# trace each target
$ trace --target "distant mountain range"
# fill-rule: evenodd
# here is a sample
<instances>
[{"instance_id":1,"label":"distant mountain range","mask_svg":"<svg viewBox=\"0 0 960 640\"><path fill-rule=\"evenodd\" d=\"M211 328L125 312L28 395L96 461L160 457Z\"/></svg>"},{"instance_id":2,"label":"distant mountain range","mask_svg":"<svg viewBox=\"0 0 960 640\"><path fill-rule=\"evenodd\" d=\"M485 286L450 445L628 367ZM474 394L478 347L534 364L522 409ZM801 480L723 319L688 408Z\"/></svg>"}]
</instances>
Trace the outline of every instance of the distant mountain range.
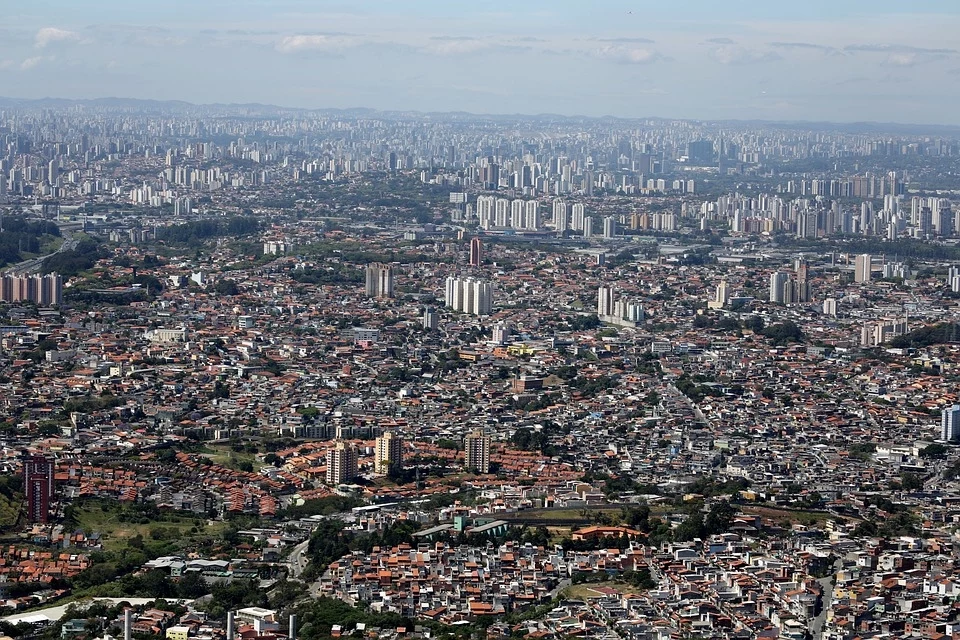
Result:
<instances>
[{"instance_id":1,"label":"distant mountain range","mask_svg":"<svg viewBox=\"0 0 960 640\"><path fill-rule=\"evenodd\" d=\"M385 119L432 119L444 121L469 120L497 122L536 121L599 123L607 122L628 123L655 121L659 122L678 121L694 122L716 127L760 127L875 135L879 134L953 136L960 135L960 126L878 122L853 122L843 123L820 121L721 120L650 117L625 118L612 116L593 117L580 115L540 114L476 114L462 111L450 112L428 112L389 110L385 111L369 108L334 108L312 109L257 103L224 103L198 104L177 100L158 100L109 97L90 99L47 98L33 99L0 97L0 108L36 108L65 109L74 107L161 114L179 114L190 113L196 115L217 113L241 116L270 116L296 114L318 114L351 117L381 117Z\"/></svg>"}]
</instances>

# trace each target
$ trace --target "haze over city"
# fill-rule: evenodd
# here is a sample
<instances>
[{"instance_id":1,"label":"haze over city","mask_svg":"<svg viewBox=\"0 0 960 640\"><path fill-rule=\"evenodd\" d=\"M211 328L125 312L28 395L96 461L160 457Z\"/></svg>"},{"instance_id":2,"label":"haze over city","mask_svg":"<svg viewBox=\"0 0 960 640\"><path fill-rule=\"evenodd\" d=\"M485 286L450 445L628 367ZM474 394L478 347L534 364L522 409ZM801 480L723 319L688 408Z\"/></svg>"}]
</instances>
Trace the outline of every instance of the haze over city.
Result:
<instances>
[{"instance_id":1,"label":"haze over city","mask_svg":"<svg viewBox=\"0 0 960 640\"><path fill-rule=\"evenodd\" d=\"M261 0L74 3L42 0L9 7L0 30L0 640L949 640L960 640L960 119L959 11L952 2L567 1L511 3Z\"/></svg>"},{"instance_id":2,"label":"haze over city","mask_svg":"<svg viewBox=\"0 0 960 640\"><path fill-rule=\"evenodd\" d=\"M266 103L292 107L509 113L675 118L910 122L929 124L960 124L955 105L960 99L960 54L954 41L960 25L956 3L946 0L912 2L774 2L693 0L681 3L533 1L498 5L428 0L404 3L373 0L354 2L174 1L162 3L105 1L93 3L43 0L10 6L0 34L0 86L9 98L94 98L111 96L210 103Z\"/></svg>"}]
</instances>

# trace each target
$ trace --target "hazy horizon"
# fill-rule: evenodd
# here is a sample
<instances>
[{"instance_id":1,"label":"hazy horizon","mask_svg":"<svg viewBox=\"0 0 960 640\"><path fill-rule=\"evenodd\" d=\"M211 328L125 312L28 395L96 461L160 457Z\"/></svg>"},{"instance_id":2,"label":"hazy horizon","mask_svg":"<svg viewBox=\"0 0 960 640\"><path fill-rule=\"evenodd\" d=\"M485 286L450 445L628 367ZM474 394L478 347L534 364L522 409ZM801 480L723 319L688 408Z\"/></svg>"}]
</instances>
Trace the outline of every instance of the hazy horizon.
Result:
<instances>
[{"instance_id":1,"label":"hazy horizon","mask_svg":"<svg viewBox=\"0 0 960 640\"><path fill-rule=\"evenodd\" d=\"M474 113L478 115L555 115L595 117L792 121L844 123L866 122L956 126L960 119L953 106L960 98L960 54L951 37L960 25L960 13L954 3L938 0L912 3L907 9L892 1L831 3L817 0L798 6L731 0L720 5L702 0L691 0L680 7L642 7L640 3L612 0L598 7L565 1L535 1L497 11L430 0L404 5L377 0L347 4L298 0L225 2L214 0L195 6L176 0L164 6L106 0L91 8L59 0L42 0L16 9L0 32L0 81L15 98L180 100L196 104L257 103L291 108Z\"/></svg>"}]
</instances>

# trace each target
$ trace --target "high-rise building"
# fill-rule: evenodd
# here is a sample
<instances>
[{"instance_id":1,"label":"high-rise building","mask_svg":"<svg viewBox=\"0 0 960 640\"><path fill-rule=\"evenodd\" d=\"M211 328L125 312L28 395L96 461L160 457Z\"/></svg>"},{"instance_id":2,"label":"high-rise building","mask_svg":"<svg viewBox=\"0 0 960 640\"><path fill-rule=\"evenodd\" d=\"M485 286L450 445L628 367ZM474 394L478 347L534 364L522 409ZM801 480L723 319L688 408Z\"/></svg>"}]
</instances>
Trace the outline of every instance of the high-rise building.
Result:
<instances>
[{"instance_id":1,"label":"high-rise building","mask_svg":"<svg viewBox=\"0 0 960 640\"><path fill-rule=\"evenodd\" d=\"M855 262L855 271L854 278L855 282L862 283L871 281L872 257L870 254L861 254L856 257Z\"/></svg>"},{"instance_id":2,"label":"high-rise building","mask_svg":"<svg viewBox=\"0 0 960 640\"><path fill-rule=\"evenodd\" d=\"M335 486L342 484L348 484L358 476L358 451L353 445L342 440L338 440L333 448L327 452L326 461L327 465L326 474L326 481L328 485Z\"/></svg>"},{"instance_id":3,"label":"high-rise building","mask_svg":"<svg viewBox=\"0 0 960 640\"><path fill-rule=\"evenodd\" d=\"M598 291L598 300L597 313L600 318L613 315L614 304L613 293L613 288L606 286L601 286Z\"/></svg>"},{"instance_id":4,"label":"high-rise building","mask_svg":"<svg viewBox=\"0 0 960 640\"><path fill-rule=\"evenodd\" d=\"M490 460L491 438L478 428L465 437L465 462L467 470L475 470L481 473L486 474L490 472Z\"/></svg>"},{"instance_id":5,"label":"high-rise building","mask_svg":"<svg viewBox=\"0 0 960 640\"><path fill-rule=\"evenodd\" d=\"M498 198L495 202L494 223L495 227L504 228L508 226L510 217L510 200L503 198Z\"/></svg>"},{"instance_id":6,"label":"high-rise building","mask_svg":"<svg viewBox=\"0 0 960 640\"><path fill-rule=\"evenodd\" d=\"M386 474L392 471L397 471L402 470L402 453L403 441L401 437L392 431L388 431L376 439L375 456L375 472L379 474Z\"/></svg>"},{"instance_id":7,"label":"high-rise building","mask_svg":"<svg viewBox=\"0 0 960 640\"><path fill-rule=\"evenodd\" d=\"M496 198L492 196L478 196L477 201L477 216L480 227L484 229L488 229L493 225L494 219L494 210Z\"/></svg>"},{"instance_id":8,"label":"high-rise building","mask_svg":"<svg viewBox=\"0 0 960 640\"><path fill-rule=\"evenodd\" d=\"M722 280L720 284L717 286L716 293L715 301L722 306L726 306L729 301L729 289L726 280Z\"/></svg>"},{"instance_id":9,"label":"high-rise building","mask_svg":"<svg viewBox=\"0 0 960 640\"><path fill-rule=\"evenodd\" d=\"M521 229L525 227L525 202L520 199L514 199L510 205L510 219L509 226L515 229Z\"/></svg>"},{"instance_id":10,"label":"high-rise building","mask_svg":"<svg viewBox=\"0 0 960 640\"><path fill-rule=\"evenodd\" d=\"M588 216L584 218L583 231L583 236L586 240L593 237L593 217Z\"/></svg>"},{"instance_id":11,"label":"high-rise building","mask_svg":"<svg viewBox=\"0 0 960 640\"><path fill-rule=\"evenodd\" d=\"M54 494L54 466L53 461L43 456L24 456L23 461L24 487L26 498L27 514L30 521L34 523L45 523L49 521L50 501Z\"/></svg>"},{"instance_id":12,"label":"high-rise building","mask_svg":"<svg viewBox=\"0 0 960 640\"><path fill-rule=\"evenodd\" d=\"M809 278L809 266L806 260L801 259L796 262L796 284L795 293L797 302L800 303L810 302L811 298Z\"/></svg>"},{"instance_id":13,"label":"high-rise building","mask_svg":"<svg viewBox=\"0 0 960 640\"><path fill-rule=\"evenodd\" d=\"M603 223L603 234L604 238L610 239L616 237L617 233L617 219L611 216L609 216L604 218Z\"/></svg>"},{"instance_id":14,"label":"high-rise building","mask_svg":"<svg viewBox=\"0 0 960 640\"><path fill-rule=\"evenodd\" d=\"M422 322L424 329L433 330L437 329L438 325L438 317L435 309L431 307L427 307L424 311Z\"/></svg>"},{"instance_id":15,"label":"high-rise building","mask_svg":"<svg viewBox=\"0 0 960 640\"><path fill-rule=\"evenodd\" d=\"M956 442L960 441L960 405L955 404L942 410L941 421L941 439L948 442Z\"/></svg>"},{"instance_id":16,"label":"high-rise building","mask_svg":"<svg viewBox=\"0 0 960 640\"><path fill-rule=\"evenodd\" d=\"M553 223L556 231L561 232L568 230L568 219L566 202L561 199L556 199L553 203Z\"/></svg>"},{"instance_id":17,"label":"high-rise building","mask_svg":"<svg viewBox=\"0 0 960 640\"><path fill-rule=\"evenodd\" d=\"M20 276L4 275L0 281L0 301L9 302L33 302L42 306L62 304L63 300L63 281L61 276L55 273L43 275L26 275Z\"/></svg>"},{"instance_id":18,"label":"high-rise building","mask_svg":"<svg viewBox=\"0 0 960 640\"><path fill-rule=\"evenodd\" d=\"M583 229L585 217L585 206L581 203L577 203L572 206L572 214L571 229L574 231L582 231Z\"/></svg>"},{"instance_id":19,"label":"high-rise building","mask_svg":"<svg viewBox=\"0 0 960 640\"><path fill-rule=\"evenodd\" d=\"M479 237L475 237L471 240L470 247L470 266L481 266L483 258L483 248L482 241Z\"/></svg>"},{"instance_id":20,"label":"high-rise building","mask_svg":"<svg viewBox=\"0 0 960 640\"><path fill-rule=\"evenodd\" d=\"M489 315L492 311L492 298L493 288L490 282L474 278L464 278L451 276L447 278L445 289L445 303L447 307L459 312L475 315Z\"/></svg>"},{"instance_id":21,"label":"high-rise building","mask_svg":"<svg viewBox=\"0 0 960 640\"><path fill-rule=\"evenodd\" d=\"M525 220L524 225L526 229L534 231L539 230L539 208L536 200L530 200L525 203Z\"/></svg>"},{"instance_id":22,"label":"high-rise building","mask_svg":"<svg viewBox=\"0 0 960 640\"><path fill-rule=\"evenodd\" d=\"M373 263L366 266L366 282L365 291L367 296L377 298L386 298L393 297L394 279L393 270L390 265L379 263Z\"/></svg>"},{"instance_id":23,"label":"high-rise building","mask_svg":"<svg viewBox=\"0 0 960 640\"><path fill-rule=\"evenodd\" d=\"M784 293L785 285L788 280L788 274L786 273L777 271L771 274L770 278L769 293L769 301L773 303L784 303L789 301L784 299Z\"/></svg>"}]
</instances>

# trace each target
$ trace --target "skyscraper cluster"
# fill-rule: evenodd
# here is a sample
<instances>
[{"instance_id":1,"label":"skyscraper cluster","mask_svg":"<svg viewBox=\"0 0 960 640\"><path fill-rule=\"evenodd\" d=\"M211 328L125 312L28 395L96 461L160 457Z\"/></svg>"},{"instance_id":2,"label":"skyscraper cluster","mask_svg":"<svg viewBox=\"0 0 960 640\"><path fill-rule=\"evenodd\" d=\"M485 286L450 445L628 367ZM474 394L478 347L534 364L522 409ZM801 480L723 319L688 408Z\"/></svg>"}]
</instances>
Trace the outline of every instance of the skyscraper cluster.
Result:
<instances>
[{"instance_id":1,"label":"skyscraper cluster","mask_svg":"<svg viewBox=\"0 0 960 640\"><path fill-rule=\"evenodd\" d=\"M586 215L585 206L581 203L576 203L569 205L562 199L558 198L553 201L552 208L553 215L552 222L554 227L557 232L563 232L568 230L576 232L582 232L585 237L590 237L593 233L593 219Z\"/></svg>"},{"instance_id":2,"label":"skyscraper cluster","mask_svg":"<svg viewBox=\"0 0 960 640\"><path fill-rule=\"evenodd\" d=\"M615 299L613 288L608 286L603 286L598 289L598 299L597 314L600 320L613 324L631 325L642 322L645 318L645 310L639 301L623 298Z\"/></svg>"},{"instance_id":3,"label":"skyscraper cluster","mask_svg":"<svg viewBox=\"0 0 960 640\"><path fill-rule=\"evenodd\" d=\"M465 278L451 276L446 279L446 306L456 311L474 315L490 315L492 308L492 297L493 289L492 284L488 281L470 277Z\"/></svg>"},{"instance_id":4,"label":"skyscraper cluster","mask_svg":"<svg viewBox=\"0 0 960 640\"><path fill-rule=\"evenodd\" d=\"M394 281L394 276L392 266L380 263L374 263L366 266L366 279L365 292L368 297L379 298L388 298L393 297Z\"/></svg>"},{"instance_id":5,"label":"skyscraper cluster","mask_svg":"<svg viewBox=\"0 0 960 640\"><path fill-rule=\"evenodd\" d=\"M7 302L33 302L39 305L45 305L63 304L63 284L62 277L55 273L45 275L29 275L17 276L6 274L0 280L0 301Z\"/></svg>"},{"instance_id":6,"label":"skyscraper cluster","mask_svg":"<svg viewBox=\"0 0 960 640\"><path fill-rule=\"evenodd\" d=\"M510 199L482 195L477 197L477 217L480 227L484 229L489 229L493 228L527 230L535 231L539 229L538 203L534 200Z\"/></svg>"},{"instance_id":7,"label":"skyscraper cluster","mask_svg":"<svg viewBox=\"0 0 960 640\"><path fill-rule=\"evenodd\" d=\"M804 260L797 260L795 267L796 278L791 279L788 273L779 271L772 273L770 277L769 290L769 301L773 303L786 304L811 302L812 297L809 279L809 264Z\"/></svg>"}]
</instances>

